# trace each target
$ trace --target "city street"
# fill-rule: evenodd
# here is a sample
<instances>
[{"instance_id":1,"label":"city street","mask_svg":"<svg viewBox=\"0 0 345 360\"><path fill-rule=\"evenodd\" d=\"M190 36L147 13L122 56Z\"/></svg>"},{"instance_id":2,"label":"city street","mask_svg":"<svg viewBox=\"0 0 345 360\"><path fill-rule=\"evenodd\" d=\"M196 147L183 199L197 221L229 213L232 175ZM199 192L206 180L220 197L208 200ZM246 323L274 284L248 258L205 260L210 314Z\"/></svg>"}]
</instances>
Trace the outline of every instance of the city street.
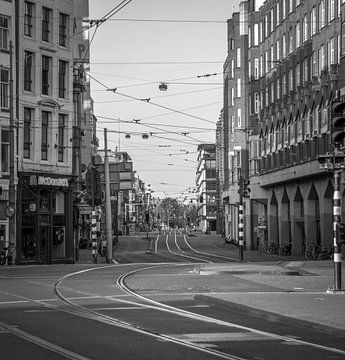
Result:
<instances>
[{"instance_id":1,"label":"city street","mask_svg":"<svg viewBox=\"0 0 345 360\"><path fill-rule=\"evenodd\" d=\"M118 264L106 265L100 257L98 264L93 264L89 250L81 250L79 265L13 266L0 268L0 342L4 359L190 359L304 359L308 356L313 359L343 359L345 355L345 324L343 312L344 295L326 294L327 284L332 285L332 265L330 261L308 262L288 257L262 255L254 251L245 251L245 263L237 263L238 248L225 243L221 236L188 236L167 234L120 238L113 257Z\"/></svg>"}]
</instances>

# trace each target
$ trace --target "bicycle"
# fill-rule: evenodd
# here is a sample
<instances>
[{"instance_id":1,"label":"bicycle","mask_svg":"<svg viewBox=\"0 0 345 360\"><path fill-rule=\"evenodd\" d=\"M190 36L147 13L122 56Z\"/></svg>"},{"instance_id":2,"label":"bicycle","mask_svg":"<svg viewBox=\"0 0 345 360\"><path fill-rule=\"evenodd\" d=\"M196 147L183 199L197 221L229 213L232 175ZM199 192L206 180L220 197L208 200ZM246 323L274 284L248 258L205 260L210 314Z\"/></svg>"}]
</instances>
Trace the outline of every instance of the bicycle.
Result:
<instances>
[{"instance_id":1,"label":"bicycle","mask_svg":"<svg viewBox=\"0 0 345 360\"><path fill-rule=\"evenodd\" d=\"M311 244L307 249L305 253L305 258L310 260L312 259L317 260L321 251L321 249L319 245L315 244Z\"/></svg>"},{"instance_id":2,"label":"bicycle","mask_svg":"<svg viewBox=\"0 0 345 360\"><path fill-rule=\"evenodd\" d=\"M287 245L285 245L283 246L281 252L282 250L282 256L287 256L291 255L291 244Z\"/></svg>"}]
</instances>

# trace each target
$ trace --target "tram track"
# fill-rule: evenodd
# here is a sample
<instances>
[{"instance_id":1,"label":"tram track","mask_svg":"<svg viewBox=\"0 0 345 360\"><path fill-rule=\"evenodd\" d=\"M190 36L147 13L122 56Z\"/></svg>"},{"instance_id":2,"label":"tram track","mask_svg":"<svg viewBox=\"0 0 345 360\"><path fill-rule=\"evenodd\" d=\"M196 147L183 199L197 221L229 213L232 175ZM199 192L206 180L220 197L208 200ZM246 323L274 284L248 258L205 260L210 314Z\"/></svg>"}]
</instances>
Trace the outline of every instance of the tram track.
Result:
<instances>
[{"instance_id":1,"label":"tram track","mask_svg":"<svg viewBox=\"0 0 345 360\"><path fill-rule=\"evenodd\" d=\"M133 305L152 310L169 313L170 315L179 316L201 322L219 326L238 330L265 337L274 341L278 341L294 345L301 345L328 352L340 355L345 357L345 351L335 348L307 341L293 337L275 334L270 332L264 331L211 317L202 315L162 303L144 296L130 289L126 284L126 279L132 276L155 269L164 268L171 266L185 266L188 264L156 264L135 269L119 275L116 281L117 287L130 296L130 301L125 300L126 303L130 302ZM209 354L213 355L218 358L237 360L246 360L246 358L240 357L230 354L199 344L178 338L170 335L149 330L137 325L119 320L81 305L76 304L64 297L59 288L66 279L77 275L87 271L96 271L100 268L92 268L81 272L73 273L67 275L57 281L54 287L57 295L63 301L67 303L72 307L77 309L73 314L90 318L90 319L103 322L109 325L117 326L162 340L171 342L177 344ZM118 298L117 302L122 302Z\"/></svg>"}]
</instances>

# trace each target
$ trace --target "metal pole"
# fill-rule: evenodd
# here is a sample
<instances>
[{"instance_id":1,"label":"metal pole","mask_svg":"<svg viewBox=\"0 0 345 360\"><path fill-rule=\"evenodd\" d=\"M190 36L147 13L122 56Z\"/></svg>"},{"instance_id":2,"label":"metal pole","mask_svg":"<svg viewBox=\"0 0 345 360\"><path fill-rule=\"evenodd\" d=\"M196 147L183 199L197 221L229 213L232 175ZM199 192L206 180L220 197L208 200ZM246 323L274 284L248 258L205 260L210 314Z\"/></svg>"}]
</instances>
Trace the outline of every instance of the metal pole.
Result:
<instances>
[{"instance_id":1,"label":"metal pole","mask_svg":"<svg viewBox=\"0 0 345 360\"><path fill-rule=\"evenodd\" d=\"M113 249L112 232L111 211L110 188L109 164L108 154L107 139L107 130L105 127L104 132L104 145L105 149L104 164L105 188L105 218L106 226L105 224L106 230L107 252L107 261L108 263L112 262L113 256Z\"/></svg>"},{"instance_id":2,"label":"metal pole","mask_svg":"<svg viewBox=\"0 0 345 360\"><path fill-rule=\"evenodd\" d=\"M241 175L240 179L239 188L239 204L238 217L239 221L238 226L239 248L239 261L241 262L243 261L243 257L244 237L244 216L243 195L243 179Z\"/></svg>"},{"instance_id":3,"label":"metal pole","mask_svg":"<svg viewBox=\"0 0 345 360\"><path fill-rule=\"evenodd\" d=\"M342 258L341 251L340 236L339 232L341 220L341 205L340 182L340 178L341 174L339 170L334 170L334 183L333 206L333 229L334 251L334 290L341 290L341 282L342 284L341 275L341 266Z\"/></svg>"},{"instance_id":4,"label":"metal pole","mask_svg":"<svg viewBox=\"0 0 345 360\"><path fill-rule=\"evenodd\" d=\"M92 246L93 262L96 263L97 263L97 218L96 213L93 209L91 219L91 230Z\"/></svg>"},{"instance_id":5,"label":"metal pole","mask_svg":"<svg viewBox=\"0 0 345 360\"><path fill-rule=\"evenodd\" d=\"M8 264L9 247L15 246L15 220L16 216L15 189L15 182L14 184L15 176L15 152L14 121L14 95L13 72L13 46L11 40L9 44L10 50L10 76L9 80L10 84L10 96L9 100L10 104L10 117L9 121L10 129L10 137L9 172L9 207L14 210L12 215L9 219L9 238L7 244L5 244L5 255L6 267Z\"/></svg>"}]
</instances>

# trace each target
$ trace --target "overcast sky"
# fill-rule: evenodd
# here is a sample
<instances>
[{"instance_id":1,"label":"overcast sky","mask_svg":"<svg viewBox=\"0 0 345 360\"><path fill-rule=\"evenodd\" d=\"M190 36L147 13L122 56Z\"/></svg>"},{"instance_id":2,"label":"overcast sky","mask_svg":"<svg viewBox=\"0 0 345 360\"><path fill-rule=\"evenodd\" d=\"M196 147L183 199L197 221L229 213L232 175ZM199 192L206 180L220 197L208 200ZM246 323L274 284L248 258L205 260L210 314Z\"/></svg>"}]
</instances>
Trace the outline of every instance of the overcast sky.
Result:
<instances>
[{"instance_id":1,"label":"overcast sky","mask_svg":"<svg viewBox=\"0 0 345 360\"><path fill-rule=\"evenodd\" d=\"M133 0L110 19L98 27L94 35L94 27L90 34L91 42L91 68L90 75L96 80L91 80L92 88L92 96L95 102L94 112L98 120L98 135L103 149L103 130L105 126L108 130L108 147L128 152L141 179L155 191L154 196L163 197L167 196L178 197L189 189L195 186L195 176L197 161L197 144L215 142L215 126L222 108L222 67L226 57L227 45L227 33L226 20L232 16L233 11L237 11L237 0ZM90 19L100 19L122 1L90 0ZM160 82L167 82L167 91L159 91ZM149 134L149 139L143 139L142 134ZM105 90L116 87L115 92ZM217 74L211 76L203 77L208 74ZM141 120L136 124L134 120Z\"/></svg>"}]
</instances>

